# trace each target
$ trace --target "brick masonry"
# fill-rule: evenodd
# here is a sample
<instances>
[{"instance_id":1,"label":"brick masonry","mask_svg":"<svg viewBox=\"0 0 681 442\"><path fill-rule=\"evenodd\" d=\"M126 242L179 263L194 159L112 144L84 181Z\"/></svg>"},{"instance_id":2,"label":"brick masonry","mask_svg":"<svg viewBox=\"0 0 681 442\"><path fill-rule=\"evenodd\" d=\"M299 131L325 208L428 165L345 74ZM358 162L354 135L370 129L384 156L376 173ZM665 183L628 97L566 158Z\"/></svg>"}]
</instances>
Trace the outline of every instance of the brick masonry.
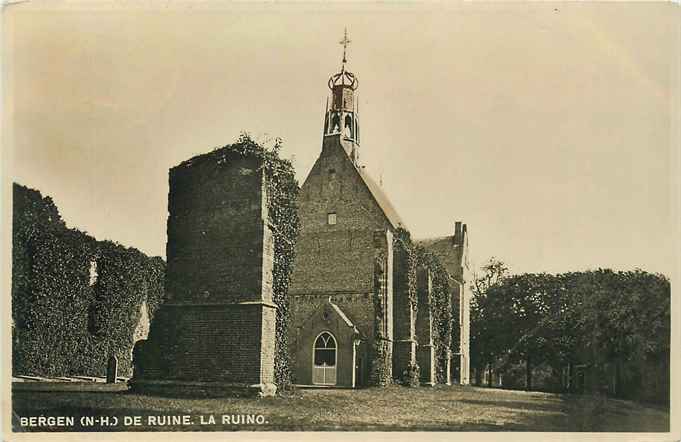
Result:
<instances>
[{"instance_id":1,"label":"brick masonry","mask_svg":"<svg viewBox=\"0 0 681 442\"><path fill-rule=\"evenodd\" d=\"M152 322L148 340L140 343L135 350L135 372L131 384L134 389L144 391L177 391L211 394L273 394L276 389L274 381L275 310L272 300L273 239L267 223L266 186L261 160L254 157L243 157L232 152L224 155L215 152L191 159L172 169L170 176L166 287L167 301L159 310Z\"/></svg>"},{"instance_id":2,"label":"brick masonry","mask_svg":"<svg viewBox=\"0 0 681 442\"><path fill-rule=\"evenodd\" d=\"M470 303L471 299L470 284L472 278L468 255L469 243L469 238L466 225L458 220L454 225L454 235L424 240L417 242L436 255L443 264L452 278L452 293L451 297L452 309L456 314L453 318L454 325L452 347L454 360L450 365L450 377L452 381L465 385L470 383Z\"/></svg>"},{"instance_id":3,"label":"brick masonry","mask_svg":"<svg viewBox=\"0 0 681 442\"><path fill-rule=\"evenodd\" d=\"M330 299L337 305L359 331L363 346L367 348L369 360L359 362L355 368L357 383L367 379L374 339L377 332L386 340L392 340L392 271L392 225L377 203L351 159L352 145L339 135L325 137L321 154L301 188L299 213L301 225L291 286L289 292L292 317L292 330L300 330L304 323ZM374 291L377 254L381 254L384 278L380 283L385 287L382 308L387 312L377 331ZM309 361L294 357L294 382L306 383ZM329 214L335 214L335 224L329 223ZM310 329L305 332L316 335L319 330Z\"/></svg>"},{"instance_id":4,"label":"brick masonry","mask_svg":"<svg viewBox=\"0 0 681 442\"><path fill-rule=\"evenodd\" d=\"M421 295L417 297L413 290L417 283L412 259L398 249L393 250L393 237L400 227L405 228L397 212L381 189L358 162L359 152L359 128L354 102L355 76L342 71L330 78L331 104L327 104L321 152L301 189L299 205L301 225L291 286L289 290L294 334L298 342L307 341L321 329L309 326L309 318L316 317L327 303L337 306L359 332L359 340L367 346L367 367L371 367L370 384L383 385L392 378L401 379L417 365L417 356L424 368L422 374L424 383L431 384L436 380L433 342L432 283L421 287ZM307 354L301 359L300 348L294 348L294 382L308 382L309 363ZM450 362L447 350L444 361L437 361L449 373ZM364 369L355 365L356 378L364 378ZM449 334L444 340L447 346L451 339Z\"/></svg>"},{"instance_id":5,"label":"brick masonry","mask_svg":"<svg viewBox=\"0 0 681 442\"><path fill-rule=\"evenodd\" d=\"M396 247L394 257L394 263L393 324L394 339L393 352L393 375L400 380L408 367L416 364L416 307L410 298L409 288L411 284L410 278L414 275L405 270L409 268L409 258L404 250Z\"/></svg>"},{"instance_id":6,"label":"brick masonry","mask_svg":"<svg viewBox=\"0 0 681 442\"><path fill-rule=\"evenodd\" d=\"M392 238L397 227L387 214L385 202L376 197L365 172L357 165L353 154L359 148L352 141L339 134L324 136L321 153L301 189L299 210L301 229L296 248L296 259L289 292L292 318L291 342L308 342L321 330L303 325L330 301L340 308L359 332L359 338L366 349L366 364L354 366L356 380L369 379L370 383L383 383L377 379L367 378L367 370L375 361L375 338L384 339L388 343L387 366L383 371L400 380L408 367L419 364L422 384L431 385L435 382L436 363L433 342L431 301L432 281L430 276L421 276L419 281L413 280L416 276L408 271L408 257L398 249L393 250ZM454 241L451 236L435 250L455 280L452 302L462 303L457 310L462 311L462 316L454 318L458 338L455 346L457 350L455 367L462 367L463 383L467 382L468 315L467 310L468 297L465 292L467 238L465 225L457 222ZM307 353L301 357L301 348L291 348L295 383L309 382L310 361ZM409 286L419 286L416 302L410 298ZM447 382L451 377L451 360L441 361L447 372ZM457 261L451 269L450 261ZM456 379L461 377L457 370Z\"/></svg>"},{"instance_id":7,"label":"brick masonry","mask_svg":"<svg viewBox=\"0 0 681 442\"><path fill-rule=\"evenodd\" d=\"M416 328L417 352L417 360L420 370L420 381L422 385L427 385L432 386L435 382L435 355L432 335L433 331L431 303L432 285L432 278L430 272L424 268L419 268L417 272L417 291L418 303L415 330Z\"/></svg>"}]
</instances>

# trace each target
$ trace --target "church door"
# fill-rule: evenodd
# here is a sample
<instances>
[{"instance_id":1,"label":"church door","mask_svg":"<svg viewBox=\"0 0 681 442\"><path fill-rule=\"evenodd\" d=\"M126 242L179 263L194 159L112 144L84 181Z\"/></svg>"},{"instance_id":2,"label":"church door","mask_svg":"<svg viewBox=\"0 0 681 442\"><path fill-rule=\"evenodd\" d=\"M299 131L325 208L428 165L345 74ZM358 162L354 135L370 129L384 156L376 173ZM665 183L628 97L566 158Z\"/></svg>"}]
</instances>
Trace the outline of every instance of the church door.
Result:
<instances>
[{"instance_id":1,"label":"church door","mask_svg":"<svg viewBox=\"0 0 681 442\"><path fill-rule=\"evenodd\" d=\"M335 338L329 332L323 332L317 338L314 343L313 354L313 373L312 380L314 385L336 385L337 349L337 344Z\"/></svg>"}]
</instances>

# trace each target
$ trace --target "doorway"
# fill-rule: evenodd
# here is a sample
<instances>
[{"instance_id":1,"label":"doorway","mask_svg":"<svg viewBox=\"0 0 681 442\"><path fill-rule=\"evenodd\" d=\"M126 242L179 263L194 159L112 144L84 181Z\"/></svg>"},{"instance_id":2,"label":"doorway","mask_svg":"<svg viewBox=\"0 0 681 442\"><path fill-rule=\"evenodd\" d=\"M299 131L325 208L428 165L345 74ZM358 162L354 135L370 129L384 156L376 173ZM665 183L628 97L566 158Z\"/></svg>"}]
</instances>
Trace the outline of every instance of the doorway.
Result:
<instances>
[{"instance_id":1,"label":"doorway","mask_svg":"<svg viewBox=\"0 0 681 442\"><path fill-rule=\"evenodd\" d=\"M314 340L313 355L313 365L312 382L316 385L336 385L337 379L337 342L333 335L328 332L323 332Z\"/></svg>"}]
</instances>

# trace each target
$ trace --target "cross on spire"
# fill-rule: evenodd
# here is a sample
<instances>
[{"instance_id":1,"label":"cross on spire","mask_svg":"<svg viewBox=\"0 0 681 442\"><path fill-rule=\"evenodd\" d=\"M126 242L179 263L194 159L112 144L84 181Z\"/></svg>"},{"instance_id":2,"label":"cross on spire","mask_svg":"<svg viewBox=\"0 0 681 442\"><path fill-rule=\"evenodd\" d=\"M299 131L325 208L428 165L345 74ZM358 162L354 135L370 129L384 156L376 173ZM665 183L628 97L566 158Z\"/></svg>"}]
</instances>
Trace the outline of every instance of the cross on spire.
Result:
<instances>
[{"instance_id":1,"label":"cross on spire","mask_svg":"<svg viewBox=\"0 0 681 442\"><path fill-rule=\"evenodd\" d=\"M344 65L347 61L346 56L346 52L348 44L352 42L351 41L348 37L347 32L347 28L345 28L344 31L344 36L342 40L339 43L343 45L343 57L342 61Z\"/></svg>"}]
</instances>

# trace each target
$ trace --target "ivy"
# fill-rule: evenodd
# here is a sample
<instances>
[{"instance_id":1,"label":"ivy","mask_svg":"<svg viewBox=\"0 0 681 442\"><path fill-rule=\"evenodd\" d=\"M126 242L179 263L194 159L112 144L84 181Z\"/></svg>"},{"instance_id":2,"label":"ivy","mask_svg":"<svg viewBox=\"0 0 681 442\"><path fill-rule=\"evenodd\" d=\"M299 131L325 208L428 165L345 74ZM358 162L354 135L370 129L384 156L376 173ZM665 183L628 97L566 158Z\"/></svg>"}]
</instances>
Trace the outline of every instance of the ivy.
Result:
<instances>
[{"instance_id":1,"label":"ivy","mask_svg":"<svg viewBox=\"0 0 681 442\"><path fill-rule=\"evenodd\" d=\"M405 279L408 286L408 294L410 303L416 316L418 308L416 282L416 268L423 267L428 269L432 277L431 309L433 329L433 341L435 348L436 372L436 379L438 383L445 383L447 379L447 361L451 354L451 348L453 344L453 333L456 329L456 341L458 345L458 304L452 301L452 293L453 285L448 271L436 256L421 246L416 245L412 242L410 233L406 229L398 228L394 237L396 275ZM418 380L419 366L409 366L402 376L402 382L407 385L414 385Z\"/></svg>"},{"instance_id":2,"label":"ivy","mask_svg":"<svg viewBox=\"0 0 681 442\"><path fill-rule=\"evenodd\" d=\"M393 263L394 269L394 289L397 291L406 291L410 307L413 313L413 320L415 321L418 310L418 299L416 278L417 268L417 258L410 234L406 229L398 228L393 235L393 241L394 259ZM402 373L397 373L397 381L403 385L418 386L419 380L419 368L417 363L409 365Z\"/></svg>"},{"instance_id":3,"label":"ivy","mask_svg":"<svg viewBox=\"0 0 681 442\"><path fill-rule=\"evenodd\" d=\"M454 328L453 319L458 324L458 303L456 303L456 313L453 310L451 277L446 269L435 255L421 246L415 248L418 265L428 269L432 277L431 307L433 331L433 341L435 349L436 373L436 382L445 383L447 379L447 360L451 355L451 348L453 341L453 329L457 329L457 344L458 342L458 326Z\"/></svg>"},{"instance_id":4,"label":"ivy","mask_svg":"<svg viewBox=\"0 0 681 442\"><path fill-rule=\"evenodd\" d=\"M273 235L274 245L273 288L273 302L277 307L275 333L275 381L280 392L289 390L292 385L291 366L288 345L288 330L290 319L288 292L295 258L295 245L299 230L298 203L299 188L291 161L280 157L280 152L283 145L281 139L275 139L272 147L268 148L252 139L248 133L243 132L234 144L218 148L207 154L185 161L182 165L194 164L201 161L209 161L224 164L235 158L244 157L253 157L261 160L263 171L266 177L266 189L268 212L268 223Z\"/></svg>"},{"instance_id":5,"label":"ivy","mask_svg":"<svg viewBox=\"0 0 681 442\"><path fill-rule=\"evenodd\" d=\"M139 321L141 303L146 301L151 316L163 299L165 264L161 258L149 258L137 250L108 241L99 241L79 230L66 228L57 208L49 197L45 198L37 191L14 183L12 308L13 330L13 373L44 375L81 375L104 376L109 353L115 353L119 359L119 373L129 374L131 370L131 353L134 329ZM97 282L91 286L90 266L93 261L97 263Z\"/></svg>"},{"instance_id":6,"label":"ivy","mask_svg":"<svg viewBox=\"0 0 681 442\"><path fill-rule=\"evenodd\" d=\"M374 260L373 302L374 308L374 334L372 363L370 369L369 384L373 386L385 386L391 383L392 379L392 356L391 343L384 334L384 324L387 319L385 309L387 292L386 269L386 257L383 251L379 251Z\"/></svg>"}]
</instances>

